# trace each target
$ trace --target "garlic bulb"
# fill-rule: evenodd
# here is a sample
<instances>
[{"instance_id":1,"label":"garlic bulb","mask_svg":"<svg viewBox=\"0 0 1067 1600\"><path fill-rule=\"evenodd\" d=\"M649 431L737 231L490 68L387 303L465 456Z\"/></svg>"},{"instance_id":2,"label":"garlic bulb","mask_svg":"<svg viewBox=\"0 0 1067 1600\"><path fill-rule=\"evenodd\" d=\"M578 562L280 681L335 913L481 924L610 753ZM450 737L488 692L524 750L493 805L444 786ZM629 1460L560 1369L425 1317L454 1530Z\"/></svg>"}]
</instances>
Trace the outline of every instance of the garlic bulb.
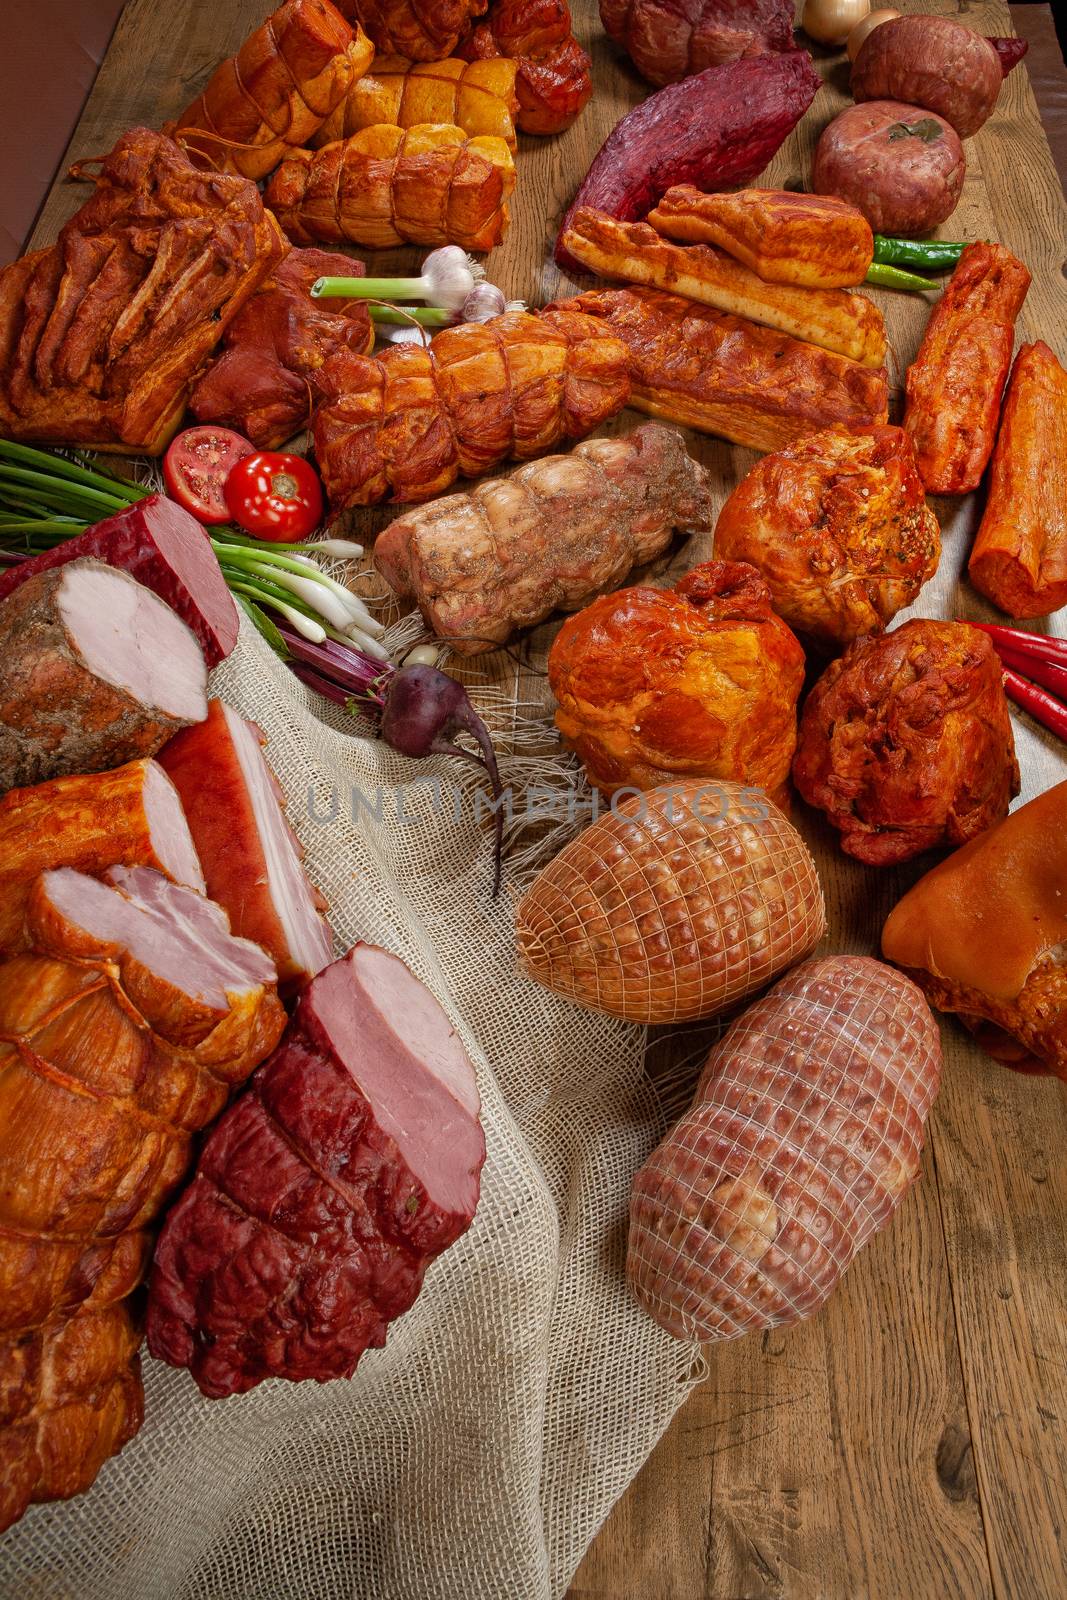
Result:
<instances>
[{"instance_id":1,"label":"garlic bulb","mask_svg":"<svg viewBox=\"0 0 1067 1600\"><path fill-rule=\"evenodd\" d=\"M847 42L847 52L850 60L854 61L862 45L872 30L883 23L897 18L901 15L897 10L890 8L881 8L869 12L850 32Z\"/></svg>"},{"instance_id":2,"label":"garlic bulb","mask_svg":"<svg viewBox=\"0 0 1067 1600\"><path fill-rule=\"evenodd\" d=\"M853 30L867 15L870 9L870 0L806 0L801 25L804 31L814 40L825 45L843 46Z\"/></svg>"}]
</instances>

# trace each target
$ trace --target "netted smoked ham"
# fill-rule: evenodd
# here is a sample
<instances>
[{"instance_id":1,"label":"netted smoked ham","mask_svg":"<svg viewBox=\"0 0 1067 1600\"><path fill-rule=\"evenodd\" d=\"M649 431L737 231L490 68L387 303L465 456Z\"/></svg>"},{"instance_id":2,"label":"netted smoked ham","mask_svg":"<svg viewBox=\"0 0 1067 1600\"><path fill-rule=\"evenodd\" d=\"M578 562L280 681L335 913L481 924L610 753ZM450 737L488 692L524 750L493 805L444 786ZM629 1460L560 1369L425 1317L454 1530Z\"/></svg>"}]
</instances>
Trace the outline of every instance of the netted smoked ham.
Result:
<instances>
[{"instance_id":1,"label":"netted smoked ham","mask_svg":"<svg viewBox=\"0 0 1067 1600\"><path fill-rule=\"evenodd\" d=\"M466 61L457 57L435 62L412 63L398 56L376 57L372 70L360 78L310 142L316 147L347 138L365 128L385 124L408 128L421 124L444 124L458 127L470 136L490 136L502 139L514 151L516 144L514 119L518 108L515 91L516 63L501 58L485 61Z\"/></svg>"},{"instance_id":2,"label":"netted smoked ham","mask_svg":"<svg viewBox=\"0 0 1067 1600\"><path fill-rule=\"evenodd\" d=\"M159 596L192 630L200 644L208 667L212 667L231 653L237 641L239 626L237 610L205 531L195 518L163 494L152 495L102 520L79 535L0 573L0 602L35 574L90 556L122 570Z\"/></svg>"},{"instance_id":3,"label":"netted smoked ham","mask_svg":"<svg viewBox=\"0 0 1067 1600\"><path fill-rule=\"evenodd\" d=\"M649 414L762 450L773 450L816 430L840 423L866 425L886 422L888 389L885 369L868 368L833 353L663 291L639 288L591 291L566 302L567 307L596 318L627 345L632 381L631 405Z\"/></svg>"},{"instance_id":4,"label":"netted smoked ham","mask_svg":"<svg viewBox=\"0 0 1067 1600\"><path fill-rule=\"evenodd\" d=\"M516 910L519 963L530 978L590 1009L647 1025L712 1017L763 986L785 968L809 954L826 929L823 899L813 860L798 833L762 792L733 783L701 781L672 784L624 799L571 842L537 877Z\"/></svg>"},{"instance_id":5,"label":"netted smoked ham","mask_svg":"<svg viewBox=\"0 0 1067 1600\"><path fill-rule=\"evenodd\" d=\"M188 1168L194 1134L220 1111L230 1093L274 1047L284 1022L270 961L259 948L229 935L224 914L203 897L145 868L115 870L113 887L64 868L39 877L26 907L29 951L0 964L0 1502L0 1528L17 1519L30 1501L65 1497L87 1488L99 1468L140 1426L142 1398L136 1354L140 1323L126 1301L148 1265L150 1228Z\"/></svg>"},{"instance_id":6,"label":"netted smoked ham","mask_svg":"<svg viewBox=\"0 0 1067 1600\"><path fill-rule=\"evenodd\" d=\"M147 1340L154 1356L189 1368L204 1394L216 1397L247 1391L268 1377L323 1381L351 1376L365 1349L385 1345L388 1323L413 1304L429 1263L465 1232L474 1217L485 1150L474 1070L438 1002L393 954L359 944L308 984L279 1048L207 1139L193 1181L169 1215L156 1250L150 1285Z\"/></svg>"},{"instance_id":7,"label":"netted smoked ham","mask_svg":"<svg viewBox=\"0 0 1067 1600\"><path fill-rule=\"evenodd\" d=\"M208 895L227 912L233 932L262 946L273 959L281 984L310 978L331 960L331 936L301 864L303 851L284 818L276 781L262 754L263 735L232 708L216 698L210 702L206 720L177 734L160 752L159 761L178 790L205 877Z\"/></svg>"},{"instance_id":8,"label":"netted smoked ham","mask_svg":"<svg viewBox=\"0 0 1067 1600\"><path fill-rule=\"evenodd\" d=\"M382 123L314 152L294 151L273 176L264 198L293 242L352 243L370 248L384 248L405 243L437 246L452 243L471 251L486 252L503 239L509 221L508 200L515 184L515 168L507 143L495 137L468 137L460 128L430 124L404 129Z\"/></svg>"},{"instance_id":9,"label":"netted smoked ham","mask_svg":"<svg viewBox=\"0 0 1067 1600\"><path fill-rule=\"evenodd\" d=\"M255 186L241 177L201 172L172 141L145 128L136 128L121 137L109 155L100 160L94 196L65 224L54 247L32 253L0 271L0 431L9 438L93 445L101 449L160 454L182 419L189 389L232 319L286 250L279 224L264 208ZM95 162L84 161L71 172L81 178Z\"/></svg>"},{"instance_id":10,"label":"netted smoked ham","mask_svg":"<svg viewBox=\"0 0 1067 1600\"><path fill-rule=\"evenodd\" d=\"M456 46L473 19L485 12L486 0L339 0L339 7L345 16L362 25L379 55L396 55L415 62L441 60L454 54Z\"/></svg>"},{"instance_id":11,"label":"netted smoked ham","mask_svg":"<svg viewBox=\"0 0 1067 1600\"><path fill-rule=\"evenodd\" d=\"M690 1109L637 1174L632 1188L627 1273L638 1300L660 1326L681 1340L715 1340L797 1323L820 1310L859 1251L886 1225L919 1174L925 1120L939 1088L942 1061L938 1028L917 985L876 961L856 956L836 956L800 964L743 1014L713 1048Z\"/></svg>"},{"instance_id":12,"label":"netted smoked ham","mask_svg":"<svg viewBox=\"0 0 1067 1600\"><path fill-rule=\"evenodd\" d=\"M647 422L623 438L585 440L569 453L533 462L504 479L481 483L468 494L451 495L397 518L376 538L374 564L400 598L415 601L438 636L449 640L457 654L476 655L502 643L517 629L534 625L556 609L575 609L597 593L613 587L633 567L651 560L665 549L676 529L708 531L712 517L704 469L688 455L678 432Z\"/></svg>"},{"instance_id":13,"label":"netted smoked ham","mask_svg":"<svg viewBox=\"0 0 1067 1600\"><path fill-rule=\"evenodd\" d=\"M601 212L582 207L572 214L562 236L563 247L576 262L599 276L665 290L719 310L783 332L873 368L882 368L886 358L886 338L882 315L871 301L856 293L764 283L753 271L723 252L703 244L674 244L645 223L621 223Z\"/></svg>"},{"instance_id":14,"label":"netted smoked ham","mask_svg":"<svg viewBox=\"0 0 1067 1600\"><path fill-rule=\"evenodd\" d=\"M986 505L968 564L968 574L975 588L1015 618L1039 617L1067 604L1067 373L1046 344L1042 342L1021 346L1011 376L991 465Z\"/></svg>"},{"instance_id":15,"label":"netted smoked ham","mask_svg":"<svg viewBox=\"0 0 1067 1600\"><path fill-rule=\"evenodd\" d=\"M177 729L206 717L206 668L202 651L192 632L158 596L120 570L88 557L34 574L0 605L0 791L76 772L96 772L144 756L152 756Z\"/></svg>"},{"instance_id":16,"label":"netted smoked ham","mask_svg":"<svg viewBox=\"0 0 1067 1600\"><path fill-rule=\"evenodd\" d=\"M793 51L794 0L696 0L683 6L669 0L600 0L600 14L606 33L628 53L641 75L657 86L673 82L710 67L766 53Z\"/></svg>"},{"instance_id":17,"label":"netted smoked ham","mask_svg":"<svg viewBox=\"0 0 1067 1600\"><path fill-rule=\"evenodd\" d=\"M906 970L939 1010L957 1014L989 1055L1018 1070L1052 1072L1067 1082L1067 974L1062 957L1067 938L1067 783L1060 783L1028 802L931 869L897 904L882 929L882 953Z\"/></svg>"},{"instance_id":18,"label":"netted smoked ham","mask_svg":"<svg viewBox=\"0 0 1067 1600\"><path fill-rule=\"evenodd\" d=\"M445 330L426 347L399 346L372 360L339 355L328 363L322 378L334 396L317 412L312 431L316 458L333 510L376 503L389 496L396 501L421 501L445 491L461 476L480 477L510 458L525 460L589 433L625 405L631 391L626 347L595 319L575 313L572 302L536 316L522 311Z\"/></svg>"},{"instance_id":19,"label":"netted smoked ham","mask_svg":"<svg viewBox=\"0 0 1067 1600\"><path fill-rule=\"evenodd\" d=\"M476 24L458 50L469 61L512 59L516 64L517 125L523 133L544 136L560 133L574 121L592 95L591 60L573 34L568 0L494 0L484 21Z\"/></svg>"},{"instance_id":20,"label":"netted smoked ham","mask_svg":"<svg viewBox=\"0 0 1067 1600\"><path fill-rule=\"evenodd\" d=\"M148 866L203 893L205 884L192 835L176 788L155 760L139 760L99 774L67 776L28 788L12 789L0 799L0 952L7 954L25 943L24 915L27 898L38 875L49 869L65 865L96 877L114 865Z\"/></svg>"},{"instance_id":21,"label":"netted smoked ham","mask_svg":"<svg viewBox=\"0 0 1067 1600\"><path fill-rule=\"evenodd\" d=\"M907 369L904 426L911 436L921 477L929 493L962 494L977 489L993 449L1002 396L1011 363L1015 323L1032 279L1026 266L1002 245L979 242L967 246L928 321L915 362Z\"/></svg>"},{"instance_id":22,"label":"netted smoked ham","mask_svg":"<svg viewBox=\"0 0 1067 1600\"><path fill-rule=\"evenodd\" d=\"M826 289L861 285L873 261L873 232L862 212L837 197L752 188L730 193L705 193L689 183L670 188L647 218L660 233L686 243L713 244L736 258L765 282Z\"/></svg>"},{"instance_id":23,"label":"netted smoked ham","mask_svg":"<svg viewBox=\"0 0 1067 1600\"><path fill-rule=\"evenodd\" d=\"M286 0L244 43L236 56L221 62L203 91L168 131L198 162L257 181L272 172L288 151L306 144L370 64L374 47L358 26L353 30L329 0Z\"/></svg>"},{"instance_id":24,"label":"netted smoked ham","mask_svg":"<svg viewBox=\"0 0 1067 1600\"><path fill-rule=\"evenodd\" d=\"M263 450L275 449L307 426L322 396L319 375L326 358L341 349L367 354L374 346L374 331L365 300L312 299L309 290L319 276L363 277L364 263L345 255L311 248L291 250L233 321L223 339L223 350L193 388L188 405L197 420L216 422L235 429Z\"/></svg>"}]
</instances>

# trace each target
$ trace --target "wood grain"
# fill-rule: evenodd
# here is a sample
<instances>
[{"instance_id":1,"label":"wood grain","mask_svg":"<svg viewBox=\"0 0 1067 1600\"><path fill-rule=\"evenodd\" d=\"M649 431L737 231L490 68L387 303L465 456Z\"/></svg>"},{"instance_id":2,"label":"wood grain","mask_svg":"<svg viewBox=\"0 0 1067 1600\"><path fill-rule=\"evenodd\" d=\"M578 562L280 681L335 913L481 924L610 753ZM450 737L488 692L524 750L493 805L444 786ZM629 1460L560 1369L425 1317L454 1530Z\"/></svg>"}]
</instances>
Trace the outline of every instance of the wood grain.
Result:
<instances>
[{"instance_id":1,"label":"wood grain","mask_svg":"<svg viewBox=\"0 0 1067 1600\"><path fill-rule=\"evenodd\" d=\"M987 1062L947 1020L945 1085L932 1117L923 1177L891 1228L859 1258L824 1313L799 1329L711 1349L712 1377L689 1401L602 1531L574 1580L570 1600L972 1600L988 1596L1041 1600L1067 1594L1060 1532L1067 1509L1067 1166L1067 1104L1057 1084L1013 1075ZM1035 275L1019 332L1046 340L1067 359L1065 206L1023 67L1007 80L994 117L967 147L969 171L962 203L942 232L951 237L999 239L1024 257ZM264 15L266 0L129 0L67 159L100 153L137 120L156 126L175 114ZM558 219L607 132L648 90L603 37L593 0L572 0L578 31L593 53L597 93L578 124L557 140L521 139L513 229L486 266L507 293L537 305L581 286L561 276L550 258ZM843 858L829 829L799 806L797 821L817 856L831 915L825 949L874 952L884 915L922 867L875 873ZM961 578L978 511L970 501L935 501L946 545L940 571L913 609L916 615L994 617ZM818 131L848 99L842 62L823 53L826 90L760 181L802 185ZM1015 720L1026 798L1067 775L1062 746L1019 715ZM918 343L927 310L921 298L872 292L887 317L895 388ZM977 32L1011 33L1007 8L997 0L897 0L901 8L962 15ZM720 502L756 457L715 440L689 435ZM48 199L32 242L47 243L85 195L79 186L59 182ZM649 1058L657 1074L700 1063L700 1035L661 1042ZM500 657L480 660L525 699L544 699L543 680ZM710 540L674 550L656 570L679 573L710 553ZM542 669L555 626L544 625L527 642L530 667ZM395 251L373 257L379 271L411 270L418 253ZM378 511L352 517L353 531L369 533L389 515Z\"/></svg>"}]
</instances>

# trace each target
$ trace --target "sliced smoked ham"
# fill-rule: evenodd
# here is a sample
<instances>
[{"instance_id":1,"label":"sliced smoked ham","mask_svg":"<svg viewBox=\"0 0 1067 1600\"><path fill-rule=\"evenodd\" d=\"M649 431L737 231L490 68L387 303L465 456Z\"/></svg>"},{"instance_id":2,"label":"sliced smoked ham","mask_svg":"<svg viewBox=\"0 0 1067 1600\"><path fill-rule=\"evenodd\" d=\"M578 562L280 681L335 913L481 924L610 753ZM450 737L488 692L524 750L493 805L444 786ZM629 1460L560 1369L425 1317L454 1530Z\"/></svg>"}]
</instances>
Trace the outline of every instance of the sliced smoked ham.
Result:
<instances>
[{"instance_id":1,"label":"sliced smoked ham","mask_svg":"<svg viewBox=\"0 0 1067 1600\"><path fill-rule=\"evenodd\" d=\"M86 529L84 533L0 574L0 600L6 598L35 574L89 556L123 570L161 598L190 627L200 643L209 668L233 652L239 633L238 613L206 533L194 517L164 495L156 493Z\"/></svg>"},{"instance_id":2,"label":"sliced smoked ham","mask_svg":"<svg viewBox=\"0 0 1067 1600\"><path fill-rule=\"evenodd\" d=\"M229 935L224 913L193 891L140 866L114 869L110 885L65 867L44 873L33 886L25 915L31 949L0 964L0 1530L19 1517L31 1501L69 1496L89 1486L102 1462L130 1438L141 1422L142 1397L135 1353L141 1332L126 1303L149 1261L149 1230L188 1169L194 1135L221 1110L229 1094L273 1048L285 1023L269 959L258 947Z\"/></svg>"},{"instance_id":3,"label":"sliced smoked ham","mask_svg":"<svg viewBox=\"0 0 1067 1600\"><path fill-rule=\"evenodd\" d=\"M96 876L115 865L140 865L154 868L171 879L203 892L205 885L197 854L176 788L161 767L153 760L138 760L104 773L63 777L30 787L11 790L0 799L0 953L8 953L24 944L24 914L28 893L40 873L63 865Z\"/></svg>"},{"instance_id":4,"label":"sliced smoked ham","mask_svg":"<svg viewBox=\"0 0 1067 1600\"><path fill-rule=\"evenodd\" d=\"M190 629L157 595L124 572L93 559L86 558L32 576L0 605L0 791L76 772L98 772L156 752L173 733L206 717L206 666L201 648Z\"/></svg>"},{"instance_id":5,"label":"sliced smoked ham","mask_svg":"<svg viewBox=\"0 0 1067 1600\"><path fill-rule=\"evenodd\" d=\"M331 931L319 913L317 898L301 866L302 848L288 825L279 801L277 784L263 756L261 732L222 701L211 700L206 720L179 733L158 756L179 793L203 869L209 896L225 908L234 932L263 946L274 960L281 983L300 981L315 974L331 960Z\"/></svg>"},{"instance_id":6,"label":"sliced smoked ham","mask_svg":"<svg viewBox=\"0 0 1067 1600\"><path fill-rule=\"evenodd\" d=\"M168 1217L157 1248L150 1283L147 1340L154 1356L189 1368L202 1391L213 1398L246 1391L269 1377L325 1380L350 1376L366 1348L384 1346L388 1323L412 1305L429 1263L467 1229L475 1213L485 1148L474 1069L440 1005L398 958L376 947L358 945L307 984L279 1048L212 1132L202 1150L196 1176Z\"/></svg>"}]
</instances>

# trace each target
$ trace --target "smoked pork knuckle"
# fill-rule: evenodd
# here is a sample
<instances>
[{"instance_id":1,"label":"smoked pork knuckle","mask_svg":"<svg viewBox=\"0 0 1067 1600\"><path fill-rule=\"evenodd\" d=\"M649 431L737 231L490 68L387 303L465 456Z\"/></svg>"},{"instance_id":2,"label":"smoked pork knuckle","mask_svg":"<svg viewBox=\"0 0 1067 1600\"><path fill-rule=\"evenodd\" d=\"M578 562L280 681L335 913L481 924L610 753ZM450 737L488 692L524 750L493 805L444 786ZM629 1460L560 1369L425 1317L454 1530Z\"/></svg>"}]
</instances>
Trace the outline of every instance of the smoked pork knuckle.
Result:
<instances>
[{"instance_id":1,"label":"smoked pork knuckle","mask_svg":"<svg viewBox=\"0 0 1067 1600\"><path fill-rule=\"evenodd\" d=\"M694 568L671 590L638 585L601 597L563 624L549 659L549 681L558 702L556 725L583 761L591 783L605 795L622 788L650 789L678 777L727 779L760 787L782 798L796 741L796 707L804 676L804 652L792 632L772 610L770 593L760 575L747 563L714 560Z\"/></svg>"}]
</instances>

